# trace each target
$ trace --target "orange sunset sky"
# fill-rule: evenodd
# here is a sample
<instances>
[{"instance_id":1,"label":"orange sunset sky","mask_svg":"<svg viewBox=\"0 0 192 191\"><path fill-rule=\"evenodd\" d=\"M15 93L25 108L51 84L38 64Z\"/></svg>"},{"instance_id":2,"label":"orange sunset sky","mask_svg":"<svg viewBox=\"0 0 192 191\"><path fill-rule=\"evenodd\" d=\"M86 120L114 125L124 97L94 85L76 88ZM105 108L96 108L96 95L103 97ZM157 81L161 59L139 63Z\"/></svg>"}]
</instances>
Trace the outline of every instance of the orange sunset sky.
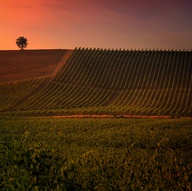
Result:
<instances>
[{"instance_id":1,"label":"orange sunset sky","mask_svg":"<svg viewBox=\"0 0 192 191\"><path fill-rule=\"evenodd\" d=\"M105 0L0 0L0 50L18 49L15 42L19 36L23 36L27 38L29 42L28 49L57 49L81 47L110 48L129 48L137 49L141 48L183 49L192 49L192 0Z\"/></svg>"}]
</instances>

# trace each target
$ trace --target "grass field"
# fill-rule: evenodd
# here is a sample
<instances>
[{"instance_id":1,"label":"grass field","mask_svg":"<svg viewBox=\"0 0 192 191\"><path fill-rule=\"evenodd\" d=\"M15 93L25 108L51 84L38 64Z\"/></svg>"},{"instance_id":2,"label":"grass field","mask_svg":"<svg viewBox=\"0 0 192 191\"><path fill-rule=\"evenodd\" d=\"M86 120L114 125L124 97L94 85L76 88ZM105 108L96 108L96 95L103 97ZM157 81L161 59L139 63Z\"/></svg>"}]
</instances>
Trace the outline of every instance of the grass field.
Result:
<instances>
[{"instance_id":1,"label":"grass field","mask_svg":"<svg viewBox=\"0 0 192 191\"><path fill-rule=\"evenodd\" d=\"M47 117L15 118L17 117L0 117L0 190L135 190L186 190L190 191L192 187L192 119L86 119L62 119Z\"/></svg>"}]
</instances>

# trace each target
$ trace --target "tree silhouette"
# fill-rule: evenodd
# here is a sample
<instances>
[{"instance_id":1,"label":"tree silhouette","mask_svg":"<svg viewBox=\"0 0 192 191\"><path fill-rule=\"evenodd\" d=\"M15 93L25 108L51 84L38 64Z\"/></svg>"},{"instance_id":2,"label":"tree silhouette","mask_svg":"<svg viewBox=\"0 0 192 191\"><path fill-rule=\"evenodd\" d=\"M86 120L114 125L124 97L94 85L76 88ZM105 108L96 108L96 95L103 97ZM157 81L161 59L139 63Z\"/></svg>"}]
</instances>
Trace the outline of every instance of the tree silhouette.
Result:
<instances>
[{"instance_id":1,"label":"tree silhouette","mask_svg":"<svg viewBox=\"0 0 192 191\"><path fill-rule=\"evenodd\" d=\"M16 39L16 43L18 47L22 50L27 47L28 43L27 40L28 42L27 38L23 37L20 37Z\"/></svg>"}]
</instances>

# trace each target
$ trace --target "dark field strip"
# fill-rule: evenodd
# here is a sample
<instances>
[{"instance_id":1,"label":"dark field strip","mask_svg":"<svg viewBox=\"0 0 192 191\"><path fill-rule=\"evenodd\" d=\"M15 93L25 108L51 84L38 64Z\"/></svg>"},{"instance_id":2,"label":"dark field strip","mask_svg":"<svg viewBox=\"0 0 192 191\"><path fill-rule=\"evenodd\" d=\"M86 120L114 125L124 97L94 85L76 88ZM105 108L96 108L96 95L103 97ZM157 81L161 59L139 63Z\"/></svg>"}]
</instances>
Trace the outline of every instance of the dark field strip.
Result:
<instances>
[{"instance_id":1,"label":"dark field strip","mask_svg":"<svg viewBox=\"0 0 192 191\"><path fill-rule=\"evenodd\" d=\"M98 49L76 48L71 56L56 75L50 80L35 91L33 86L30 85L30 81L24 88L17 87L19 93L25 92L27 88L31 88L31 94L22 99L16 94L11 93L12 86L8 84L0 85L1 93L1 97L12 97L18 104L4 102L0 107L0 111L11 111L22 113L44 111L55 113L66 110L70 111L77 109L75 114L84 114L87 107L92 109L92 113L97 109L94 108L104 108L100 113L113 114L141 115L178 116L192 116L192 63L192 51L138 50L116 50ZM111 113L109 113L110 108L112 108Z\"/></svg>"}]
</instances>

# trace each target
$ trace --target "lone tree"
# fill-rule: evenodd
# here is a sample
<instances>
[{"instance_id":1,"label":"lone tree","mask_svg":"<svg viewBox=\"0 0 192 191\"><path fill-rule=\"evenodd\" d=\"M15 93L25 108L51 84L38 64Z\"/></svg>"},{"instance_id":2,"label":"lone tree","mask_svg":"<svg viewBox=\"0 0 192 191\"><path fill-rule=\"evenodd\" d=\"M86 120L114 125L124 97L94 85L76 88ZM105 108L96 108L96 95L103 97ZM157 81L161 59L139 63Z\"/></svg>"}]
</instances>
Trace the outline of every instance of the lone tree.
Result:
<instances>
[{"instance_id":1,"label":"lone tree","mask_svg":"<svg viewBox=\"0 0 192 191\"><path fill-rule=\"evenodd\" d=\"M28 42L27 38L23 37L20 37L16 39L16 43L18 47L22 50L27 47L28 43L27 40Z\"/></svg>"}]
</instances>

